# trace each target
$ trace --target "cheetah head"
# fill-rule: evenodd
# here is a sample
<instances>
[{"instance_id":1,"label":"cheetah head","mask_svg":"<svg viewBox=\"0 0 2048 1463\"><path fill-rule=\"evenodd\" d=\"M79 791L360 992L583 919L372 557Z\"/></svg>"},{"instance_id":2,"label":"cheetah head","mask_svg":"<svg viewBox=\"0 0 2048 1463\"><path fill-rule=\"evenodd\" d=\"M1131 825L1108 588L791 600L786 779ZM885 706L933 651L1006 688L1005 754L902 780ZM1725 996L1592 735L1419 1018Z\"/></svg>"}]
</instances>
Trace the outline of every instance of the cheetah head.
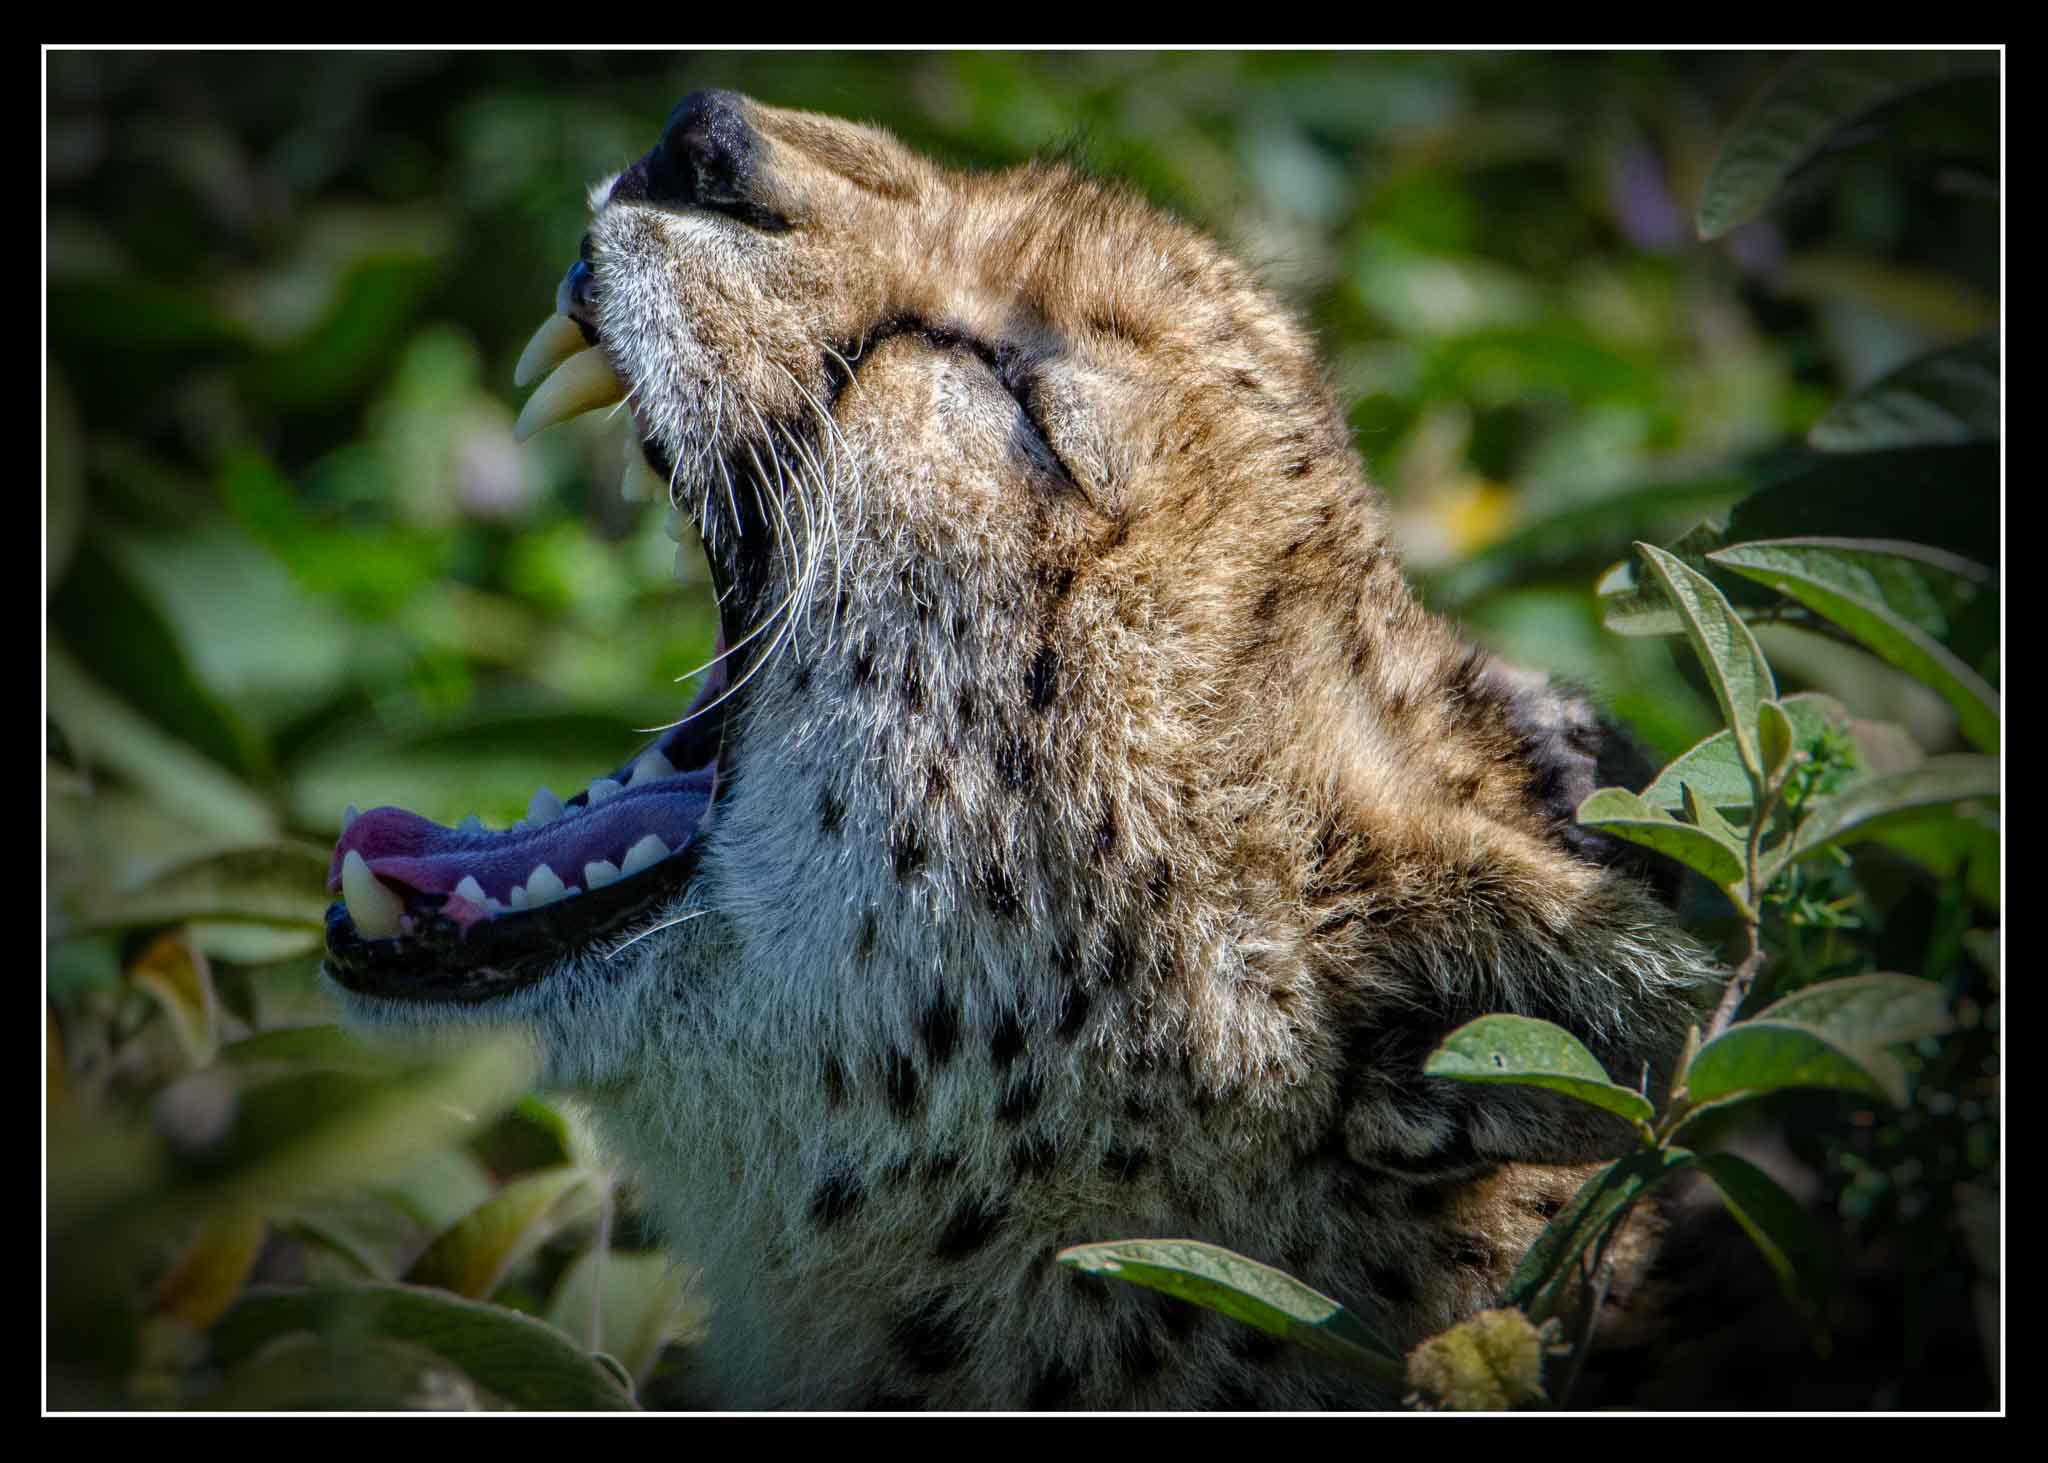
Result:
<instances>
[{"instance_id":1,"label":"cheetah head","mask_svg":"<svg viewBox=\"0 0 2048 1463\"><path fill-rule=\"evenodd\" d=\"M335 849L328 971L366 1022L516 1022L535 1032L558 1078L606 1092L622 1145L677 1176L679 1229L744 1234L759 1264L791 1264L789 1233L836 1217L881 1174L951 1154L945 1185L1078 1164L1057 1197L1005 1203L1006 1222L1035 1246L1123 1229L1236 1237L1216 1178L1263 1152L1421 1177L1504 1160L1586 1160L1616 1141L1591 1110L1424 1079L1420 1061L1450 1027L1491 1009L1561 1020L1630 1077L1668 1057L1707 968L1637 868L1572 823L1572 808L1614 770L1614 746L1579 702L1472 649L1413 599L1308 338L1254 279L1208 240L1127 193L1050 163L984 176L945 170L872 129L707 91L682 102L651 152L593 191L590 228L521 373L554 370L529 403L521 431L625 400L643 466L702 537L722 612L719 662L691 711L626 766L508 831L443 827L393 807L361 814ZM1187 1168L1155 1193L1108 1173L1142 1110Z\"/></svg>"}]
</instances>

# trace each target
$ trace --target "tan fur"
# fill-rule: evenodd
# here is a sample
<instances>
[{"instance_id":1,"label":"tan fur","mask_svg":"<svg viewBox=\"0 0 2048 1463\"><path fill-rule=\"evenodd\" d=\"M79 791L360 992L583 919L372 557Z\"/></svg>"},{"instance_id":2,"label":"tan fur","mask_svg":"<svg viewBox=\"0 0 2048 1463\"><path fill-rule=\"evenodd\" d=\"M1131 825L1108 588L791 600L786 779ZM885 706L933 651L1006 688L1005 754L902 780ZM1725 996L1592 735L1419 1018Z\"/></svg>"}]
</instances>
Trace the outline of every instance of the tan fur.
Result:
<instances>
[{"instance_id":1,"label":"tan fur","mask_svg":"<svg viewBox=\"0 0 2048 1463\"><path fill-rule=\"evenodd\" d=\"M787 224L773 229L603 189L589 232L602 339L715 555L762 554L755 617L787 600L788 630L749 660L732 786L676 924L614 959L572 951L549 981L482 1014L531 1024L563 1081L577 1084L713 1293L713 1383L736 1406L1357 1406L1378 1400L1310 1356L1132 1288L1082 1280L1050 1263L1061 1245L1149 1234L1206 1238L1295 1271L1408 1346L1492 1300L1518 1256L1590 1164L1627 1141L1592 1110L1520 1090L1423 1079L1419 1064L1445 1032L1489 1010L1523 1011L1567 1024L1624 1080L1657 1080L1710 967L1638 879L1567 850L1556 803L1533 792L1532 762L1591 735L1577 703L1487 660L1414 599L1306 334L1214 244L1130 195L1053 164L982 176L944 171L868 127L746 103L751 197ZM453 1019L359 1000L372 1019Z\"/></svg>"}]
</instances>

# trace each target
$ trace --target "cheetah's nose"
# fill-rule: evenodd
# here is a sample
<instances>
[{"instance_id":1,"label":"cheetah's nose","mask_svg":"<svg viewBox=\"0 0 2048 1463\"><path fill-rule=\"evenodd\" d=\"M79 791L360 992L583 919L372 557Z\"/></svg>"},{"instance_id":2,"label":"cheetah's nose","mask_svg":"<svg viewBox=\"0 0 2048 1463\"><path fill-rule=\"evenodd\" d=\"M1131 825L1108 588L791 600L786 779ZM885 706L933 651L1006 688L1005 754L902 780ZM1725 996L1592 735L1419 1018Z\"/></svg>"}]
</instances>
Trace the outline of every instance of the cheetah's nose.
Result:
<instances>
[{"instance_id":1,"label":"cheetah's nose","mask_svg":"<svg viewBox=\"0 0 2048 1463\"><path fill-rule=\"evenodd\" d=\"M597 320L594 297L595 276L589 264L580 258L568 271L558 285L556 297L556 312L577 322L583 329L586 340L595 341Z\"/></svg>"}]
</instances>

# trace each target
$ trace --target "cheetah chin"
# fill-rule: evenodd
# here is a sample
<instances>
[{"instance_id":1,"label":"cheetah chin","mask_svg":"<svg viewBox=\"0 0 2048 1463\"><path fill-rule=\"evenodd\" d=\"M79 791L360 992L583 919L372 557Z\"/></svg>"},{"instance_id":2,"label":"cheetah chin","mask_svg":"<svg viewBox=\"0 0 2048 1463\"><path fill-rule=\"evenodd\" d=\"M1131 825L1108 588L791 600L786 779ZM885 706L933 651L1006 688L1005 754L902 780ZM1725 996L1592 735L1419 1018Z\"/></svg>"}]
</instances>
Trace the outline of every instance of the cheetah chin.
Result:
<instances>
[{"instance_id":1,"label":"cheetah chin","mask_svg":"<svg viewBox=\"0 0 2048 1463\"><path fill-rule=\"evenodd\" d=\"M668 496L677 538L700 537L720 602L718 660L692 711L634 759L563 803L543 788L512 830L442 826L394 807L353 816L333 854L327 971L361 1026L511 1025L531 1035L551 1083L573 1088L672 1248L699 1268L714 1314L702 1364L706 1400L737 1407L1188 1408L1384 1405L1352 1378L1180 1302L1074 1274L1054 1258L1076 1242L1162 1235L1209 1241L1288 1269L1406 1347L1491 1303L1527 1245L1594 1164L1629 1148L1625 1124L1551 1093L1432 1079L1423 1065L1449 1030L1493 1010L1557 1021L1630 1082L1661 1083L1716 972L1630 851L1579 829L1572 812L1597 784L1627 780L1625 748L1575 695L1494 661L1417 602L1306 331L1223 249L1133 194L1052 162L981 174L943 168L875 129L705 91L680 104L652 151L595 189L583 244L517 374L536 388L518 435L621 401L630 407L627 497Z\"/></svg>"}]
</instances>

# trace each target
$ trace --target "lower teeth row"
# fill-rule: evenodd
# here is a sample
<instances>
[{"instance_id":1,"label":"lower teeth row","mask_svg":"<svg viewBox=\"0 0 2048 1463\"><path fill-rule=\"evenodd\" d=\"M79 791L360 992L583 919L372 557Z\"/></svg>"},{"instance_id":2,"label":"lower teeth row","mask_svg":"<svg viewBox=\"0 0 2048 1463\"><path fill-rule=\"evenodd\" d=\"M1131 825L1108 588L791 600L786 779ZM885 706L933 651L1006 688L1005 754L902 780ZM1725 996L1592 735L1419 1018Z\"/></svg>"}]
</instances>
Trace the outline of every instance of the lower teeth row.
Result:
<instances>
[{"instance_id":1,"label":"lower teeth row","mask_svg":"<svg viewBox=\"0 0 2048 1463\"><path fill-rule=\"evenodd\" d=\"M639 872L669 857L672 851L658 835L648 833L633 844L616 865L605 859L583 865L583 886L567 884L545 863L536 866L523 884L513 886L503 900L488 895L473 875L465 875L452 891L454 895L486 908L492 916L537 908L599 888ZM358 932L365 939L391 938L400 932L403 902L399 895L376 878L359 852L352 850L345 857L342 871L343 901Z\"/></svg>"}]
</instances>

